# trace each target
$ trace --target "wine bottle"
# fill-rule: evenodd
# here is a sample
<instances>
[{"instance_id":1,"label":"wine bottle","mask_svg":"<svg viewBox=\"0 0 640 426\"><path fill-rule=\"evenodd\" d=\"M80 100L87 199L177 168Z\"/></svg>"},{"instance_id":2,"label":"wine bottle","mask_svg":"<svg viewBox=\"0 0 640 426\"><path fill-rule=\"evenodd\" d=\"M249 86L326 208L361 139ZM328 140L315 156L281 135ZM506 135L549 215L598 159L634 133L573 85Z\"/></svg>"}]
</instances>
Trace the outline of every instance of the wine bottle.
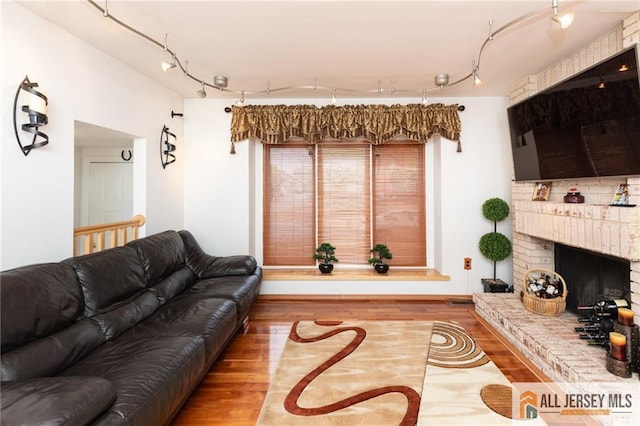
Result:
<instances>
[{"instance_id":1,"label":"wine bottle","mask_svg":"<svg viewBox=\"0 0 640 426\"><path fill-rule=\"evenodd\" d=\"M589 324L589 325L582 327L576 327L574 328L576 332L599 332L603 330L599 324Z\"/></svg>"},{"instance_id":2,"label":"wine bottle","mask_svg":"<svg viewBox=\"0 0 640 426\"><path fill-rule=\"evenodd\" d=\"M589 346L599 346L603 347L608 348L609 344L610 343L606 340L591 340L587 342Z\"/></svg>"},{"instance_id":3,"label":"wine bottle","mask_svg":"<svg viewBox=\"0 0 640 426\"><path fill-rule=\"evenodd\" d=\"M614 323L612 317L603 317L597 318L591 322L589 319L585 319L579 322L587 322L588 324L584 326L574 328L576 332L597 332L608 333L613 331Z\"/></svg>"},{"instance_id":4,"label":"wine bottle","mask_svg":"<svg viewBox=\"0 0 640 426\"><path fill-rule=\"evenodd\" d=\"M578 310L583 311L589 311L607 313L613 314L616 313L618 308L629 308L629 303L624 299L600 299L592 305L588 306L578 306Z\"/></svg>"},{"instance_id":5,"label":"wine bottle","mask_svg":"<svg viewBox=\"0 0 640 426\"><path fill-rule=\"evenodd\" d=\"M624 299L603 299L596 301L592 306L578 306L577 309L582 312L588 313L592 316L612 316L617 318L617 312L618 308L630 308L629 303Z\"/></svg>"}]
</instances>

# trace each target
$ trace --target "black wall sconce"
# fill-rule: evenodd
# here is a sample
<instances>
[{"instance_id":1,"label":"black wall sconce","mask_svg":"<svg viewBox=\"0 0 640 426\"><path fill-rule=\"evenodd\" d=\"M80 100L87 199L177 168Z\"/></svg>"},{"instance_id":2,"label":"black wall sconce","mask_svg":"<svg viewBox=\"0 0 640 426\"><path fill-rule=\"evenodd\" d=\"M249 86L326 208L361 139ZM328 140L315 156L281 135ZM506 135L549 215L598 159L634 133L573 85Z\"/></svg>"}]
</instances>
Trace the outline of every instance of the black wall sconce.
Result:
<instances>
[{"instance_id":1,"label":"black wall sconce","mask_svg":"<svg viewBox=\"0 0 640 426\"><path fill-rule=\"evenodd\" d=\"M172 137L175 142L176 138L176 134L170 132L168 127L164 126L163 127L160 139L160 151L161 161L163 169L168 165L176 161L175 155L172 153L176 151L176 145L169 142L169 137Z\"/></svg>"},{"instance_id":2,"label":"black wall sconce","mask_svg":"<svg viewBox=\"0 0 640 426\"><path fill-rule=\"evenodd\" d=\"M38 83L30 82L28 76L25 77L18 87L14 101L13 121L15 134L22 153L26 156L30 153L32 149L39 148L48 144L49 139L47 135L39 130L39 126L45 126L48 122L48 118L46 114L46 109L48 104L48 100L46 96L33 88L38 87ZM30 144L23 144L18 133L18 126L16 113L19 98L25 99L26 103L21 106L21 111L27 113L29 122L21 125L21 129L34 136Z\"/></svg>"}]
</instances>

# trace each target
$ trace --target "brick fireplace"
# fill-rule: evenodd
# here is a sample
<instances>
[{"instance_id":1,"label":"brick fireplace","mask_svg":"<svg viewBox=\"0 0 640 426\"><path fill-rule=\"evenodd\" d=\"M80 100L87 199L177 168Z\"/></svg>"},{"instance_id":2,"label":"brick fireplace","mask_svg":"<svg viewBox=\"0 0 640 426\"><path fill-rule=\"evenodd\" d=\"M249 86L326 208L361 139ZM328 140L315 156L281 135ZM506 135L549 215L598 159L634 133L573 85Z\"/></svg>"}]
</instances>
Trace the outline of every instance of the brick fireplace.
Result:
<instances>
[{"instance_id":1,"label":"brick fireplace","mask_svg":"<svg viewBox=\"0 0 640 426\"><path fill-rule=\"evenodd\" d=\"M514 294L478 293L473 295L477 313L521 352L526 359L541 370L549 379L561 382L627 381L638 383L637 373L630 379L623 379L609 373L605 367L606 351L599 347L588 346L573 329L578 326L576 314L567 311L558 316L544 316L527 311L519 297L526 271L535 268L555 270L555 243L629 261L629 301L636 317L640 319L640 176L620 178L582 179L553 181L549 201L532 201L535 182L513 182L511 203L513 256L513 281L515 290ZM640 10L627 17L621 27L595 41L561 62L536 75L523 78L512 89L511 102L515 103L577 73L633 44L640 42ZM609 207L617 186L622 183L628 184L630 198L629 203L639 207ZM586 197L583 204L563 203L563 196L575 186ZM581 283L567 282L569 292Z\"/></svg>"},{"instance_id":2,"label":"brick fireplace","mask_svg":"<svg viewBox=\"0 0 640 426\"><path fill-rule=\"evenodd\" d=\"M629 281L632 309L640 318L640 207L618 207L608 206L619 183L627 183L629 187L631 204L640 204L640 177L620 179L602 179L553 182L549 201L531 201L533 190L533 183L514 183L512 197L514 286L518 295L522 287L524 274L529 269L539 267L555 271L554 258L554 242L630 261ZM566 204L561 200L570 187L577 187L585 197L585 204ZM581 283L567 282L569 292Z\"/></svg>"},{"instance_id":3,"label":"brick fireplace","mask_svg":"<svg viewBox=\"0 0 640 426\"><path fill-rule=\"evenodd\" d=\"M515 294L488 293L473 295L477 313L501 334L550 379L559 382L621 381L632 380L637 383L637 374L631 379L618 378L605 370L605 349L589 345L580 338L573 328L579 325L576 314L567 311L556 317L544 316L527 311L519 297L526 271L535 268L554 270L554 248L557 243L623 259L629 260L630 301L637 318L640 318L640 207L614 207L609 204L619 183L628 183L630 192L630 203L640 204L640 177L622 179L602 179L570 181L553 181L549 201L531 201L535 183L512 183L513 258ZM563 202L563 197L570 188L577 186L585 198L585 204L568 204ZM581 283L567 282L569 292Z\"/></svg>"}]
</instances>

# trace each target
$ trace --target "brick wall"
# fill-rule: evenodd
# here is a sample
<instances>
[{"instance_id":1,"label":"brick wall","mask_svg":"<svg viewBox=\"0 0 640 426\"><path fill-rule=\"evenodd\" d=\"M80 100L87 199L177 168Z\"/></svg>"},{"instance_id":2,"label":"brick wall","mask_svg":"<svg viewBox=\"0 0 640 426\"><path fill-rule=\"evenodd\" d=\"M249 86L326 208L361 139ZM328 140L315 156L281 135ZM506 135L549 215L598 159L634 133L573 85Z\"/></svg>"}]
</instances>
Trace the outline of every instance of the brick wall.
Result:
<instances>
[{"instance_id":1,"label":"brick wall","mask_svg":"<svg viewBox=\"0 0 640 426\"><path fill-rule=\"evenodd\" d=\"M554 181L548 201L532 201L535 183L525 183L513 182L512 187L513 262L513 280L517 294L521 291L525 272L533 267L554 270L554 254L553 243L557 242L627 259L631 262L630 280L632 309L640 317L640 208L608 207L619 183L629 184L630 203L640 205L640 176L629 178L581 179ZM627 17L620 27L591 43L573 55L534 76L528 76L520 80L512 87L511 103L516 103L605 59L632 45L640 42L640 10ZM563 204L563 197L572 187L577 187L581 194L585 196L585 204Z\"/></svg>"}]
</instances>

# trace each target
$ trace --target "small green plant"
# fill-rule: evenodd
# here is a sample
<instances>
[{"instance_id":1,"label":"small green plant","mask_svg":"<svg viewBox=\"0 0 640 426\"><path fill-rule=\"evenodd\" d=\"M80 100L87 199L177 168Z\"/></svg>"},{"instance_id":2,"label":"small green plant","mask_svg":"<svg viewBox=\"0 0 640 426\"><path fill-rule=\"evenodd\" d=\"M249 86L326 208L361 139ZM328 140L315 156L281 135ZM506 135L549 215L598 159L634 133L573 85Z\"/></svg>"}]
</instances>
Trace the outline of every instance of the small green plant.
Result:
<instances>
[{"instance_id":1,"label":"small green plant","mask_svg":"<svg viewBox=\"0 0 640 426\"><path fill-rule=\"evenodd\" d=\"M330 264L333 262L339 262L339 260L335 257L335 253L336 247L335 247L329 243L324 242L317 247L314 255L314 259L319 260L324 264Z\"/></svg>"},{"instance_id":2,"label":"small green plant","mask_svg":"<svg viewBox=\"0 0 640 426\"><path fill-rule=\"evenodd\" d=\"M369 251L374 254L368 261L369 263L374 265L379 264L385 264L384 259L392 260L392 254L389 250L385 244L377 244Z\"/></svg>"}]
</instances>

